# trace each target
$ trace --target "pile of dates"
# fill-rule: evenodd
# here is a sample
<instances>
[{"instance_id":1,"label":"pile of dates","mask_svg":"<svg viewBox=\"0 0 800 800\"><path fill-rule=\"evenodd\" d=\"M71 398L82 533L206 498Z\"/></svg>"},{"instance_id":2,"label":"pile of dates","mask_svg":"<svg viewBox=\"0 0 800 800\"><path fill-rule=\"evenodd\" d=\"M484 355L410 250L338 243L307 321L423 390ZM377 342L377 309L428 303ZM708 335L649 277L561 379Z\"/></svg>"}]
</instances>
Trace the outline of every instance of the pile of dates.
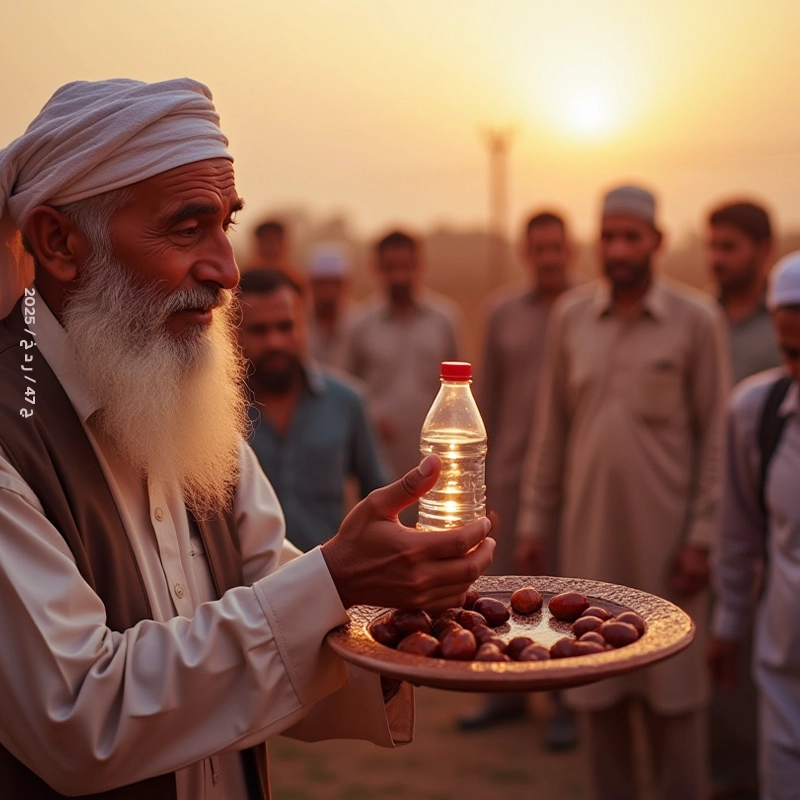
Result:
<instances>
[{"instance_id":1,"label":"pile of dates","mask_svg":"<svg viewBox=\"0 0 800 800\"><path fill-rule=\"evenodd\" d=\"M586 597L576 592L569 592L553 596L547 605L551 615L561 621L572 623L573 637L562 637L548 648L526 636L517 636L506 642L497 635L496 629L510 618L512 610L519 615L530 615L540 610L543 604L542 595L534 587L526 587L513 592L509 605L495 598L479 596L477 592L469 592L463 607L448 609L432 618L424 611L396 610L386 619L373 624L369 631L378 643L409 654L461 661L502 662L529 662L599 653L635 642L644 633L645 623L641 616L630 610L614 616L605 609L591 605Z\"/></svg>"}]
</instances>

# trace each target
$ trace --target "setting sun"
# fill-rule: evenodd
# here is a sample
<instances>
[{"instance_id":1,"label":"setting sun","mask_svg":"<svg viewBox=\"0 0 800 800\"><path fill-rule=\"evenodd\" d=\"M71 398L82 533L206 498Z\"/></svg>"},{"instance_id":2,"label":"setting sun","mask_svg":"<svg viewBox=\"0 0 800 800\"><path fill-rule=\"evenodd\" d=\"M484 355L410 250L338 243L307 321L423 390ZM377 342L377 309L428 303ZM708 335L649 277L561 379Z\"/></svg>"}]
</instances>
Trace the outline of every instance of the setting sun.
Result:
<instances>
[{"instance_id":1,"label":"setting sun","mask_svg":"<svg viewBox=\"0 0 800 800\"><path fill-rule=\"evenodd\" d=\"M576 88L564 97L564 105L561 115L561 122L567 130L577 136L594 138L608 133L616 127L611 101L606 93L596 87L586 86Z\"/></svg>"}]
</instances>

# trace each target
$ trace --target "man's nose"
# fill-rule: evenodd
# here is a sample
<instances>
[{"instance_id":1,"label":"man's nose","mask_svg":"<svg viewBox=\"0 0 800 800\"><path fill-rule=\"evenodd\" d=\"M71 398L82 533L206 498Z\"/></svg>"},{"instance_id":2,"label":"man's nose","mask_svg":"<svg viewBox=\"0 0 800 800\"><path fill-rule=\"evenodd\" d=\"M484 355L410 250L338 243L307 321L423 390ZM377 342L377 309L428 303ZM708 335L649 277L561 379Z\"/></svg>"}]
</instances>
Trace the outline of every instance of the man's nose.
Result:
<instances>
[{"instance_id":1,"label":"man's nose","mask_svg":"<svg viewBox=\"0 0 800 800\"><path fill-rule=\"evenodd\" d=\"M233 289L238 284L239 274L231 242L225 232L221 230L208 238L203 251L195 264L193 271L195 279L199 282L212 282L225 289Z\"/></svg>"}]
</instances>

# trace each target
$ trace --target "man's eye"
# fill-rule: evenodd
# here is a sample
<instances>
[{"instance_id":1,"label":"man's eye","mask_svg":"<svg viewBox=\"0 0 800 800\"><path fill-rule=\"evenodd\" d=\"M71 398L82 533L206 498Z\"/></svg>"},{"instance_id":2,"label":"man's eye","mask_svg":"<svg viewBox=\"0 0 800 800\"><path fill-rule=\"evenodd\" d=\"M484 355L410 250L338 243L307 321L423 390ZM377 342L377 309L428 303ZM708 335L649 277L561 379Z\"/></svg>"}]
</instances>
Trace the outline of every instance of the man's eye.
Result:
<instances>
[{"instance_id":1,"label":"man's eye","mask_svg":"<svg viewBox=\"0 0 800 800\"><path fill-rule=\"evenodd\" d=\"M176 235L180 236L191 237L195 236L198 232L198 228L195 226L192 227L180 229L176 231Z\"/></svg>"},{"instance_id":2,"label":"man's eye","mask_svg":"<svg viewBox=\"0 0 800 800\"><path fill-rule=\"evenodd\" d=\"M238 221L233 217L230 218L223 223L223 230L227 232L236 226Z\"/></svg>"}]
</instances>

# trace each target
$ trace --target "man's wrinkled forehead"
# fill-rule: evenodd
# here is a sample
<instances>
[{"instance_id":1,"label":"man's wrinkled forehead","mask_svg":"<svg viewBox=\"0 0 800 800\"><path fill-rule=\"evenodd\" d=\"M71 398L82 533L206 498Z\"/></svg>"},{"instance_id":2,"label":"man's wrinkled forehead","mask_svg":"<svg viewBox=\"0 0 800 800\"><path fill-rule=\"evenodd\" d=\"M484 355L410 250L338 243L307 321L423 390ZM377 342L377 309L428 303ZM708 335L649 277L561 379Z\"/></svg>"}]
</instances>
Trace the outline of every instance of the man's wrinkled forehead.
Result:
<instances>
[{"instance_id":1,"label":"man's wrinkled forehead","mask_svg":"<svg viewBox=\"0 0 800 800\"><path fill-rule=\"evenodd\" d=\"M134 201L150 209L157 223L164 226L181 222L198 216L219 215L231 216L243 208L244 202L237 192L232 162L222 159L209 159L178 167L134 184L132 188Z\"/></svg>"}]
</instances>

